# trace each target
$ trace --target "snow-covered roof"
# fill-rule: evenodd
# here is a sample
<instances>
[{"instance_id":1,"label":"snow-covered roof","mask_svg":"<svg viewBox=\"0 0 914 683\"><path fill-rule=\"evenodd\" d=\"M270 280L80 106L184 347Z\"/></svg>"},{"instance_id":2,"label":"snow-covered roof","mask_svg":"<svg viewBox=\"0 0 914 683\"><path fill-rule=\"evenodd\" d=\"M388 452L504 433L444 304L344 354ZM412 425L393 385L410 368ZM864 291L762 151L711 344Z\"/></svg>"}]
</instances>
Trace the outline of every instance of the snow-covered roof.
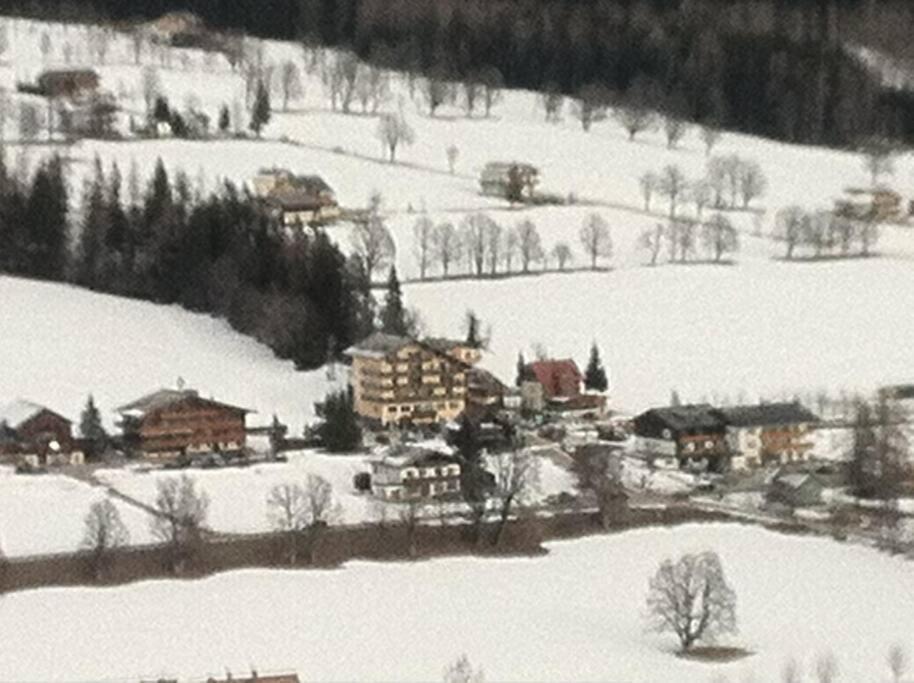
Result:
<instances>
[{"instance_id":1,"label":"snow-covered roof","mask_svg":"<svg viewBox=\"0 0 914 683\"><path fill-rule=\"evenodd\" d=\"M18 399L6 404L0 405L0 423L4 423L9 427L14 429L43 411L48 409L46 407L23 399Z\"/></svg>"},{"instance_id":2,"label":"snow-covered roof","mask_svg":"<svg viewBox=\"0 0 914 683\"><path fill-rule=\"evenodd\" d=\"M200 398L198 392L194 390L181 390L161 389L117 409L117 412L124 416L140 418L160 408L174 404L189 398ZM247 409L222 403L211 399L200 399L207 403L222 406L230 409L251 412Z\"/></svg>"}]
</instances>

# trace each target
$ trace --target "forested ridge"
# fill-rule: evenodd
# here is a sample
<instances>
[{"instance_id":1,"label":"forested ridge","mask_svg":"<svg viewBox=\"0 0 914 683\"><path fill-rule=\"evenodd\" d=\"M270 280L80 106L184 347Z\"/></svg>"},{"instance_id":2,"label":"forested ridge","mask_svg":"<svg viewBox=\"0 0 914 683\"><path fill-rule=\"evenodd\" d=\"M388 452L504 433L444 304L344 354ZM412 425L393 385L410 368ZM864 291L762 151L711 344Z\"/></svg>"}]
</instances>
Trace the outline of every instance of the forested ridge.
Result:
<instances>
[{"instance_id":1,"label":"forested ridge","mask_svg":"<svg viewBox=\"0 0 914 683\"><path fill-rule=\"evenodd\" d=\"M902 60L911 53L909 30L914 24L914 3L897 0L237 0L222 2L195 0L31 0L11 10L64 18L93 17L122 20L156 16L171 10L193 10L215 28L244 30L263 36L352 48L363 57L392 67L458 80L486 74L511 87L558 90L573 95L598 84L610 104L634 98L692 120L790 141L849 147L874 134L910 141L914 138L914 95L889 90L853 55L853 48L863 44Z\"/></svg>"}]
</instances>

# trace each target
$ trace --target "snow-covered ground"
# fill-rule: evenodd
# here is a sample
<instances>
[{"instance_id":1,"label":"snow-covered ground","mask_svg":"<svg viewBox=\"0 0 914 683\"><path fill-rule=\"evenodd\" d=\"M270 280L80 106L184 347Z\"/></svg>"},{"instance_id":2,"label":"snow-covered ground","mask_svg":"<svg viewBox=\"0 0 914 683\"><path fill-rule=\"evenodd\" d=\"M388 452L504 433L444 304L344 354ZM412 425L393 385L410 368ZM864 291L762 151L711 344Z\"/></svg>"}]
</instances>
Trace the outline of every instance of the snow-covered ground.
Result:
<instances>
[{"instance_id":1,"label":"snow-covered ground","mask_svg":"<svg viewBox=\"0 0 914 683\"><path fill-rule=\"evenodd\" d=\"M175 306L164 306L94 293L74 287L0 276L0 355L3 367L0 377L0 397L10 400L19 396L45 405L77 423L88 395L92 393L108 427L113 427L116 408L162 387L175 387L179 378L202 395L257 411L248 417L248 425L268 424L274 413L290 426L290 434L299 434L304 423L313 417L313 403L322 399L331 385L324 371L298 373L291 362L281 361L265 346L231 330L225 322L203 315L188 313Z\"/></svg>"},{"instance_id":2,"label":"snow-covered ground","mask_svg":"<svg viewBox=\"0 0 914 683\"><path fill-rule=\"evenodd\" d=\"M706 683L720 675L731 681L776 681L787 658L797 659L806 681L812 681L815 658L829 649L839 657L841 680L870 683L889 681L884 655L896 641L911 652L914 604L901 598L914 590L914 578L906 561L831 540L782 536L756 527L732 525L692 525L668 529L647 529L550 545L547 557L493 560L453 558L410 564L351 563L339 571L239 571L197 581L157 581L103 589L49 589L8 594L0 611L0 670L6 680L68 681L155 678L161 675L204 678L211 674L293 669L306 680L439 680L444 667L463 652L485 670L487 680L538 681L606 680L651 683L666 681ZM726 641L754 652L752 656L736 663L713 665L684 661L673 656L674 640L645 631L643 617L648 580L662 559L705 548L718 551L737 597L740 634ZM47 638L49 626L66 638Z\"/></svg>"},{"instance_id":3,"label":"snow-covered ground","mask_svg":"<svg viewBox=\"0 0 914 683\"><path fill-rule=\"evenodd\" d=\"M106 494L103 490L61 475L19 476L4 468L0 473L0 547L7 556L13 557L37 554L71 552L78 549L83 539L85 517L93 503L104 499ZM149 515L116 499L111 498L128 530L131 543L141 544L153 541L149 529Z\"/></svg>"}]
</instances>

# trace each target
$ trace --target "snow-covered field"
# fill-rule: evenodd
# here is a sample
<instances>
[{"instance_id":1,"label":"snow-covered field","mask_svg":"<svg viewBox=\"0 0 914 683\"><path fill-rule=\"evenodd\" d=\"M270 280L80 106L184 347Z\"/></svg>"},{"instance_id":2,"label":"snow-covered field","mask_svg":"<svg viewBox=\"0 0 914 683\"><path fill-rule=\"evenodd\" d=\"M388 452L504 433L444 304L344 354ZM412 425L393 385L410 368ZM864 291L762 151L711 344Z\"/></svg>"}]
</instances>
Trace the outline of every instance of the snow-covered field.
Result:
<instances>
[{"instance_id":1,"label":"snow-covered field","mask_svg":"<svg viewBox=\"0 0 914 683\"><path fill-rule=\"evenodd\" d=\"M838 656L842 681L881 683L890 679L884 656L894 642L913 649L914 604L902 598L914 589L914 578L906 561L829 540L791 537L739 525L692 525L670 529L644 529L617 535L550 544L550 554L540 558L491 560L456 558L408 564L351 563L339 571L237 571L198 581L157 581L104 589L48 589L7 595L0 611L0 666L4 679L48 681L137 679L171 675L204 679L207 675L293 669L306 680L439 680L444 667L463 652L486 671L486 680L678 682L737 681L776 681L787 658L796 658L806 681L813 681L814 660L828 649ZM709 547L718 551L738 599L739 635L726 642L747 648L755 654L737 663L712 665L684 661L671 654L675 641L645 631L643 618L647 581L663 558ZM66 638L47 638L49 624Z\"/></svg>"},{"instance_id":2,"label":"snow-covered field","mask_svg":"<svg viewBox=\"0 0 914 683\"><path fill-rule=\"evenodd\" d=\"M7 556L13 557L37 554L71 552L78 549L83 539L85 515L94 502L104 499L106 495L103 490L61 475L18 476L3 468L0 472L0 547ZM149 518L147 514L133 507L111 498L128 530L131 543L142 544L152 541L149 529Z\"/></svg>"},{"instance_id":3,"label":"snow-covered field","mask_svg":"<svg viewBox=\"0 0 914 683\"><path fill-rule=\"evenodd\" d=\"M88 396L91 392L108 426L113 426L116 408L162 387L175 387L179 378L202 395L257 411L248 417L248 425L268 424L274 413L290 425L290 433L299 434L303 424L313 416L313 403L323 398L331 383L322 371L298 373L291 362L279 361L268 348L231 330L225 322L170 307L89 292L73 287L0 276L0 354L3 366L0 375L0 397L10 400L19 396L46 405L77 423Z\"/></svg>"}]
</instances>

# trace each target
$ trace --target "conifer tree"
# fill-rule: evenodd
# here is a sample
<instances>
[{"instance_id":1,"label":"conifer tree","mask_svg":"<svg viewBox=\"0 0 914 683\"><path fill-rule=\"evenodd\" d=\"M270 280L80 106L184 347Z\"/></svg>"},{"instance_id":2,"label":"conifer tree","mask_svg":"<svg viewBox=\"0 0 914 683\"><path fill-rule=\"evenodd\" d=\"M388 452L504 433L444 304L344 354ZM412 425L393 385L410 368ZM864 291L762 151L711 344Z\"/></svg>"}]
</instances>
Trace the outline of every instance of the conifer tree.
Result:
<instances>
[{"instance_id":1,"label":"conifer tree","mask_svg":"<svg viewBox=\"0 0 914 683\"><path fill-rule=\"evenodd\" d=\"M25 208L24 225L32 245L27 265L28 274L52 280L63 280L68 259L67 235L68 215L67 190L62 171L60 158L55 156L36 172Z\"/></svg>"},{"instance_id":2,"label":"conifer tree","mask_svg":"<svg viewBox=\"0 0 914 683\"><path fill-rule=\"evenodd\" d=\"M315 405L315 412L323 420L317 428L316 432L325 448L333 452L350 452L362 447L362 430L353 403L353 398L351 390L343 390L329 393L323 402Z\"/></svg>"},{"instance_id":3,"label":"conifer tree","mask_svg":"<svg viewBox=\"0 0 914 683\"><path fill-rule=\"evenodd\" d=\"M251 115L250 128L259 138L263 128L269 121L271 117L271 106L269 92L262 80L258 84L254 104Z\"/></svg>"},{"instance_id":4,"label":"conifer tree","mask_svg":"<svg viewBox=\"0 0 914 683\"><path fill-rule=\"evenodd\" d=\"M401 290L395 267L391 267L389 273L386 298L381 313L381 331L387 334L402 336L409 336L410 332L408 319L403 304Z\"/></svg>"},{"instance_id":5,"label":"conifer tree","mask_svg":"<svg viewBox=\"0 0 914 683\"><path fill-rule=\"evenodd\" d=\"M82 436L86 441L87 446L86 451L86 456L91 459L103 453L107 445L108 437L102 423L100 414L92 396L90 393L85 407L81 414L80 425L80 432Z\"/></svg>"},{"instance_id":6,"label":"conifer tree","mask_svg":"<svg viewBox=\"0 0 914 683\"><path fill-rule=\"evenodd\" d=\"M223 104L220 111L218 126L219 126L219 131L223 134L228 134L231 123L230 111L227 105Z\"/></svg>"},{"instance_id":7,"label":"conifer tree","mask_svg":"<svg viewBox=\"0 0 914 683\"><path fill-rule=\"evenodd\" d=\"M104 173L100 159L96 156L94 177L88 184L84 192L82 226L79 238L75 277L77 283L90 288L98 288L100 284L100 274L105 244L107 214Z\"/></svg>"},{"instance_id":8,"label":"conifer tree","mask_svg":"<svg viewBox=\"0 0 914 683\"><path fill-rule=\"evenodd\" d=\"M600 392L605 392L608 388L608 381L606 373L601 360L599 350L595 342L591 346L589 361L586 368L584 384L587 389Z\"/></svg>"},{"instance_id":9,"label":"conifer tree","mask_svg":"<svg viewBox=\"0 0 914 683\"><path fill-rule=\"evenodd\" d=\"M483 342L479 328L480 322L474 311L468 311L466 315L466 324L467 330L466 343L473 348L480 348L483 346Z\"/></svg>"},{"instance_id":10,"label":"conifer tree","mask_svg":"<svg viewBox=\"0 0 914 683\"><path fill-rule=\"evenodd\" d=\"M519 351L516 366L516 376L515 383L519 388L527 378L526 362L523 353Z\"/></svg>"}]
</instances>

